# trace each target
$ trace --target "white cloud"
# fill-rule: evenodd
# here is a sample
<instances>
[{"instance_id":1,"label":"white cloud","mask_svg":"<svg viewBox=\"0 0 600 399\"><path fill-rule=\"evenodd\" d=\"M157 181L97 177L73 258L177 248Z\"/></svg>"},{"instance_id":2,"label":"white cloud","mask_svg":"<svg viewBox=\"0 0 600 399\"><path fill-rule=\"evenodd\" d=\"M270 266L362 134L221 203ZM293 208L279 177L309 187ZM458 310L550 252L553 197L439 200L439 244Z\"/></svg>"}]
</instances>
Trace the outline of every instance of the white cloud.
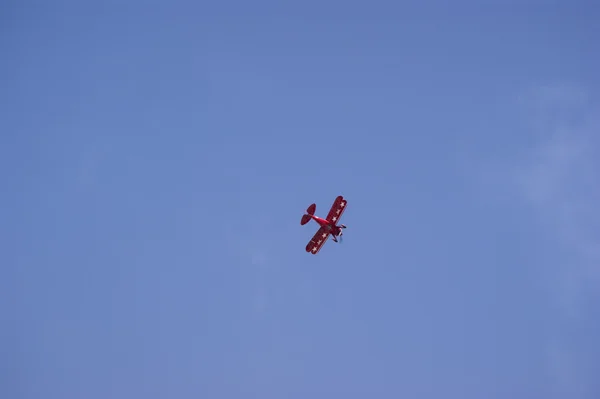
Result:
<instances>
[{"instance_id":1,"label":"white cloud","mask_svg":"<svg viewBox=\"0 0 600 399\"><path fill-rule=\"evenodd\" d=\"M270 292L270 276L272 272L273 254L271 241L263 239L270 236L272 230L267 225L268 215L251 213L249 217L229 223L225 234L229 243L229 247L234 255L238 258L239 273L242 290L244 306L248 306L247 310L257 317L261 316L268 310Z\"/></svg>"},{"instance_id":2,"label":"white cloud","mask_svg":"<svg viewBox=\"0 0 600 399\"><path fill-rule=\"evenodd\" d=\"M565 98L561 109L560 88L546 88L533 99L537 112L533 121L536 131L537 141L519 173L518 179L523 193L543 223L552 228L557 237L573 255L586 264L581 272L597 274L588 277L598 277L597 273L600 269L600 256L598 243L600 239L600 222L598 207L600 200L600 124L592 107L587 103L582 102L583 94L575 96L573 88L565 88ZM547 106L547 118L542 111ZM544 99L544 93L551 97Z\"/></svg>"},{"instance_id":3,"label":"white cloud","mask_svg":"<svg viewBox=\"0 0 600 399\"><path fill-rule=\"evenodd\" d=\"M553 377L554 391L558 397L587 398L586 389L591 388L592 381L586 376L594 367L582 351L576 349L577 341L570 332L572 327L586 324L590 319L589 304L597 300L596 295L600 272L600 128L599 111L592 106L586 93L577 87L569 86L554 86L532 91L519 100L525 108L534 141L533 148L526 155L515 176L522 198L527 201L539 221L555 240L556 246L548 248L548 252L559 250L566 255L552 261L552 272L557 274L551 280L551 294L555 301L557 318L555 328L548 333L548 366ZM548 266L542 265L546 272Z\"/></svg>"},{"instance_id":4,"label":"white cloud","mask_svg":"<svg viewBox=\"0 0 600 399\"><path fill-rule=\"evenodd\" d=\"M549 363L550 372L553 377L551 382L552 398L562 398L567 399L576 398L588 398L587 385L585 382L585 376L579 375L578 371L577 360L573 353L566 348L563 342L557 341L549 342L547 352Z\"/></svg>"}]
</instances>

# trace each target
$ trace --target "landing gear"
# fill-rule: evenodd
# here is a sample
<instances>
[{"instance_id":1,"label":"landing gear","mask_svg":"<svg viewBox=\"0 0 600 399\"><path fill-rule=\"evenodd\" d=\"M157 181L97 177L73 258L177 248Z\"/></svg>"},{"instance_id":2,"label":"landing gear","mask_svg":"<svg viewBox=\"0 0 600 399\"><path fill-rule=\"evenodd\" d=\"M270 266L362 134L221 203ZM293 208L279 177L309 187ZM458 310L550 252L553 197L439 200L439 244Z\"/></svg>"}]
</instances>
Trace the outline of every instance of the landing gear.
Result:
<instances>
[{"instance_id":1,"label":"landing gear","mask_svg":"<svg viewBox=\"0 0 600 399\"><path fill-rule=\"evenodd\" d=\"M338 237L339 237L341 242L342 238L343 232L344 231L342 230L346 228L346 226L342 224L338 227L340 227L339 232L337 236L336 235L332 235L332 239L337 243L339 242L337 238Z\"/></svg>"}]
</instances>

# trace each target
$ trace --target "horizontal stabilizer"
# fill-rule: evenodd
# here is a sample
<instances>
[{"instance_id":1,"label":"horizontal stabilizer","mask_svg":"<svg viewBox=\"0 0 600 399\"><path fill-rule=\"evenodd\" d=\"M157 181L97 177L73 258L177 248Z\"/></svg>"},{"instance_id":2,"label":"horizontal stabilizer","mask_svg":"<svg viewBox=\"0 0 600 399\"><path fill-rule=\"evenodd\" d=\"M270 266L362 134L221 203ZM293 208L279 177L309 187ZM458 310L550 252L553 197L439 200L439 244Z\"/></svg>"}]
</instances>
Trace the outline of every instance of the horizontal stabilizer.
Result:
<instances>
[{"instance_id":1,"label":"horizontal stabilizer","mask_svg":"<svg viewBox=\"0 0 600 399\"><path fill-rule=\"evenodd\" d=\"M306 213L311 216L315 214L316 209L316 205L317 204L313 203L307 209Z\"/></svg>"},{"instance_id":2,"label":"horizontal stabilizer","mask_svg":"<svg viewBox=\"0 0 600 399\"><path fill-rule=\"evenodd\" d=\"M307 214L305 214L304 216L303 214L301 221L301 225L305 225L306 224L311 220L311 216Z\"/></svg>"}]
</instances>

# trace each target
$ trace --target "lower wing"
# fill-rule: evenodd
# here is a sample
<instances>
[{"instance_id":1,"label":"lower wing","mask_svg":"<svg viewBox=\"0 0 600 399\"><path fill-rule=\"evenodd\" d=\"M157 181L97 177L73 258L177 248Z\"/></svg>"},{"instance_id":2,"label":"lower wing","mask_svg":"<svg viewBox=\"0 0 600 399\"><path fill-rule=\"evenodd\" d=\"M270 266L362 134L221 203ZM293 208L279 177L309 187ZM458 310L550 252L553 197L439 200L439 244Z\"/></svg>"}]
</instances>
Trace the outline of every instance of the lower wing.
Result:
<instances>
[{"instance_id":1,"label":"lower wing","mask_svg":"<svg viewBox=\"0 0 600 399\"><path fill-rule=\"evenodd\" d=\"M330 234L325 227L321 227L315 234L309 242L306 247L306 252L309 252L313 254L317 254L320 250L327 240Z\"/></svg>"}]
</instances>

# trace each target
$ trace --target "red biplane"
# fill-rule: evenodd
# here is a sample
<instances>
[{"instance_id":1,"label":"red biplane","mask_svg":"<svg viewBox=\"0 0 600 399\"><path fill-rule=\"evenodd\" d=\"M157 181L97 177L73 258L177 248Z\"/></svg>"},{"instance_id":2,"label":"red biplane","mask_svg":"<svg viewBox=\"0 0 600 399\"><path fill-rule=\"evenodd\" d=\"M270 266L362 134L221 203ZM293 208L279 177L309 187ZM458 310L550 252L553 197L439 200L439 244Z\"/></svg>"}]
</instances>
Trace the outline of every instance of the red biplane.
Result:
<instances>
[{"instance_id":1,"label":"red biplane","mask_svg":"<svg viewBox=\"0 0 600 399\"><path fill-rule=\"evenodd\" d=\"M347 205L347 201L340 195L335 200L328 214L326 219L324 219L314 215L316 208L316 204L311 204L307 209L301 220L301 225L306 225L312 218L321 226L314 236L306 246L306 252L317 254L330 235L335 242L338 242L337 237L341 237L346 226L342 224L338 225L336 224L341 217Z\"/></svg>"}]
</instances>

